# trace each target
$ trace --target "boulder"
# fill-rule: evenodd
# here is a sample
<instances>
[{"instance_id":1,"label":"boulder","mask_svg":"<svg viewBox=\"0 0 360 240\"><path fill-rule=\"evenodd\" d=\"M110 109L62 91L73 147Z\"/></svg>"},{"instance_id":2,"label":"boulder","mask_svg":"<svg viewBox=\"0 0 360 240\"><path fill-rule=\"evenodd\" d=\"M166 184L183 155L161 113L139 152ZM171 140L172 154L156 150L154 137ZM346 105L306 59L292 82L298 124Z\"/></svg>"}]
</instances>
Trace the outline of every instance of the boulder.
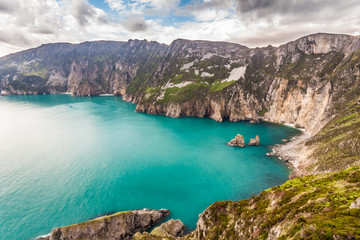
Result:
<instances>
[{"instance_id":1,"label":"boulder","mask_svg":"<svg viewBox=\"0 0 360 240\"><path fill-rule=\"evenodd\" d=\"M247 144L250 146L256 146L260 145L260 140L258 135L256 135L255 139L250 138L250 142Z\"/></svg>"},{"instance_id":2,"label":"boulder","mask_svg":"<svg viewBox=\"0 0 360 240\"><path fill-rule=\"evenodd\" d=\"M234 139L233 139L227 143L227 145L232 146L245 147L245 143L244 138L242 135L238 134L237 134Z\"/></svg>"}]
</instances>

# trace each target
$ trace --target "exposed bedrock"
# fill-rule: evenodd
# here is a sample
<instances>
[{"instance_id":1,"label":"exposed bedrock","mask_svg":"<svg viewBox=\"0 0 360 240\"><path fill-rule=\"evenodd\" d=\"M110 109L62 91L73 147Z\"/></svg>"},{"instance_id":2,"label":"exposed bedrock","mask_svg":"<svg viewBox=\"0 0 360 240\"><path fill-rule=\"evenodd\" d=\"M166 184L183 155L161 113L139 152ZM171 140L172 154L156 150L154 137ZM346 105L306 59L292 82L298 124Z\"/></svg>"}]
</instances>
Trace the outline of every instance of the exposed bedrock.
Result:
<instances>
[{"instance_id":1,"label":"exposed bedrock","mask_svg":"<svg viewBox=\"0 0 360 240\"><path fill-rule=\"evenodd\" d=\"M169 215L169 210L161 209L163 210L139 210L120 212L115 214L94 219L86 222L53 229L49 236L37 238L40 240L60 240L83 239L91 240L108 239L124 240L131 239L136 232L141 232L155 225Z\"/></svg>"}]
</instances>

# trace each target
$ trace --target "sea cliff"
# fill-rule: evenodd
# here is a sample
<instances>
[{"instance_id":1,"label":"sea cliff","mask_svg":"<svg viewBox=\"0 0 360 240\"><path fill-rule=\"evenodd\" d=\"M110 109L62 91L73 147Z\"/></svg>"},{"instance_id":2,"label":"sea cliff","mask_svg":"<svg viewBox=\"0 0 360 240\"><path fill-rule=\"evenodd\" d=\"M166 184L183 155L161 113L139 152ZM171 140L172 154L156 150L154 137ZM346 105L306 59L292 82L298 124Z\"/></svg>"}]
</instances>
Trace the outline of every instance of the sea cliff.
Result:
<instances>
[{"instance_id":1,"label":"sea cliff","mask_svg":"<svg viewBox=\"0 0 360 240\"><path fill-rule=\"evenodd\" d=\"M277 47L250 48L237 44L221 42L195 41L179 39L168 45L148 41L130 40L126 42L87 42L79 44L49 44L0 58L0 86L2 95L23 94L46 94L68 92L75 96L93 96L103 94L122 95L124 99L137 104L136 111L175 117L191 116L209 117L217 121L263 120L279 123L288 123L304 130L304 134L284 145L275 147L274 152L293 166L292 179L281 186L270 189L253 198L237 202L216 202L201 214L196 230L182 238L190 239L359 239L359 211L358 207L359 185L360 141L359 131L360 97L360 36L320 33L303 37ZM138 239L155 239L162 238L155 234L136 235Z\"/></svg>"}]
</instances>

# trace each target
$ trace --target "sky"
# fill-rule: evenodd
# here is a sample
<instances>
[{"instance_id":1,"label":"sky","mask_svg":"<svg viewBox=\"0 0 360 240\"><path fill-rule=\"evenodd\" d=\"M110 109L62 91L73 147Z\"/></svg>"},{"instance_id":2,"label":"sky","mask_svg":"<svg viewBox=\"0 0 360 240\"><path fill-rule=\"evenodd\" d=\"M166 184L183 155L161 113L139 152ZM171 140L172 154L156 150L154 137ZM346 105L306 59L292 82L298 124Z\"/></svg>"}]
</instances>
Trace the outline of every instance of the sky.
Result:
<instances>
[{"instance_id":1,"label":"sky","mask_svg":"<svg viewBox=\"0 0 360 240\"><path fill-rule=\"evenodd\" d=\"M0 0L0 56L52 42L66 42L77 43L85 41L104 40L126 41L130 39L147 39L169 44L174 40L180 38L195 40L204 40L233 42L245 45L249 47L258 47L282 44L305 35L319 32L338 33L360 35L360 0L354 0Z\"/></svg>"}]
</instances>

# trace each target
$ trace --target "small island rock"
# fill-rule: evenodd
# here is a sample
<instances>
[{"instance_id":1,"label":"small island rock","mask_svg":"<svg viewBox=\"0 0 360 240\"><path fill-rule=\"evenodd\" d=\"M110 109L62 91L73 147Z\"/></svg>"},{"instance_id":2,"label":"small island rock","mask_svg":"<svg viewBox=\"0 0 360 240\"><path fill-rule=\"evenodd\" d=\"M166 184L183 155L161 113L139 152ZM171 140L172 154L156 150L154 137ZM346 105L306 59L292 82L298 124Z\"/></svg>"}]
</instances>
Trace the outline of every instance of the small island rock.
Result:
<instances>
[{"instance_id":1,"label":"small island rock","mask_svg":"<svg viewBox=\"0 0 360 240\"><path fill-rule=\"evenodd\" d=\"M258 135L256 135L255 139L250 138L250 142L247 144L250 146L256 146L260 145L260 140Z\"/></svg>"},{"instance_id":2,"label":"small island rock","mask_svg":"<svg viewBox=\"0 0 360 240\"><path fill-rule=\"evenodd\" d=\"M245 147L245 143L244 138L242 135L238 134L237 134L234 139L233 139L227 143L227 145L232 146Z\"/></svg>"}]
</instances>

